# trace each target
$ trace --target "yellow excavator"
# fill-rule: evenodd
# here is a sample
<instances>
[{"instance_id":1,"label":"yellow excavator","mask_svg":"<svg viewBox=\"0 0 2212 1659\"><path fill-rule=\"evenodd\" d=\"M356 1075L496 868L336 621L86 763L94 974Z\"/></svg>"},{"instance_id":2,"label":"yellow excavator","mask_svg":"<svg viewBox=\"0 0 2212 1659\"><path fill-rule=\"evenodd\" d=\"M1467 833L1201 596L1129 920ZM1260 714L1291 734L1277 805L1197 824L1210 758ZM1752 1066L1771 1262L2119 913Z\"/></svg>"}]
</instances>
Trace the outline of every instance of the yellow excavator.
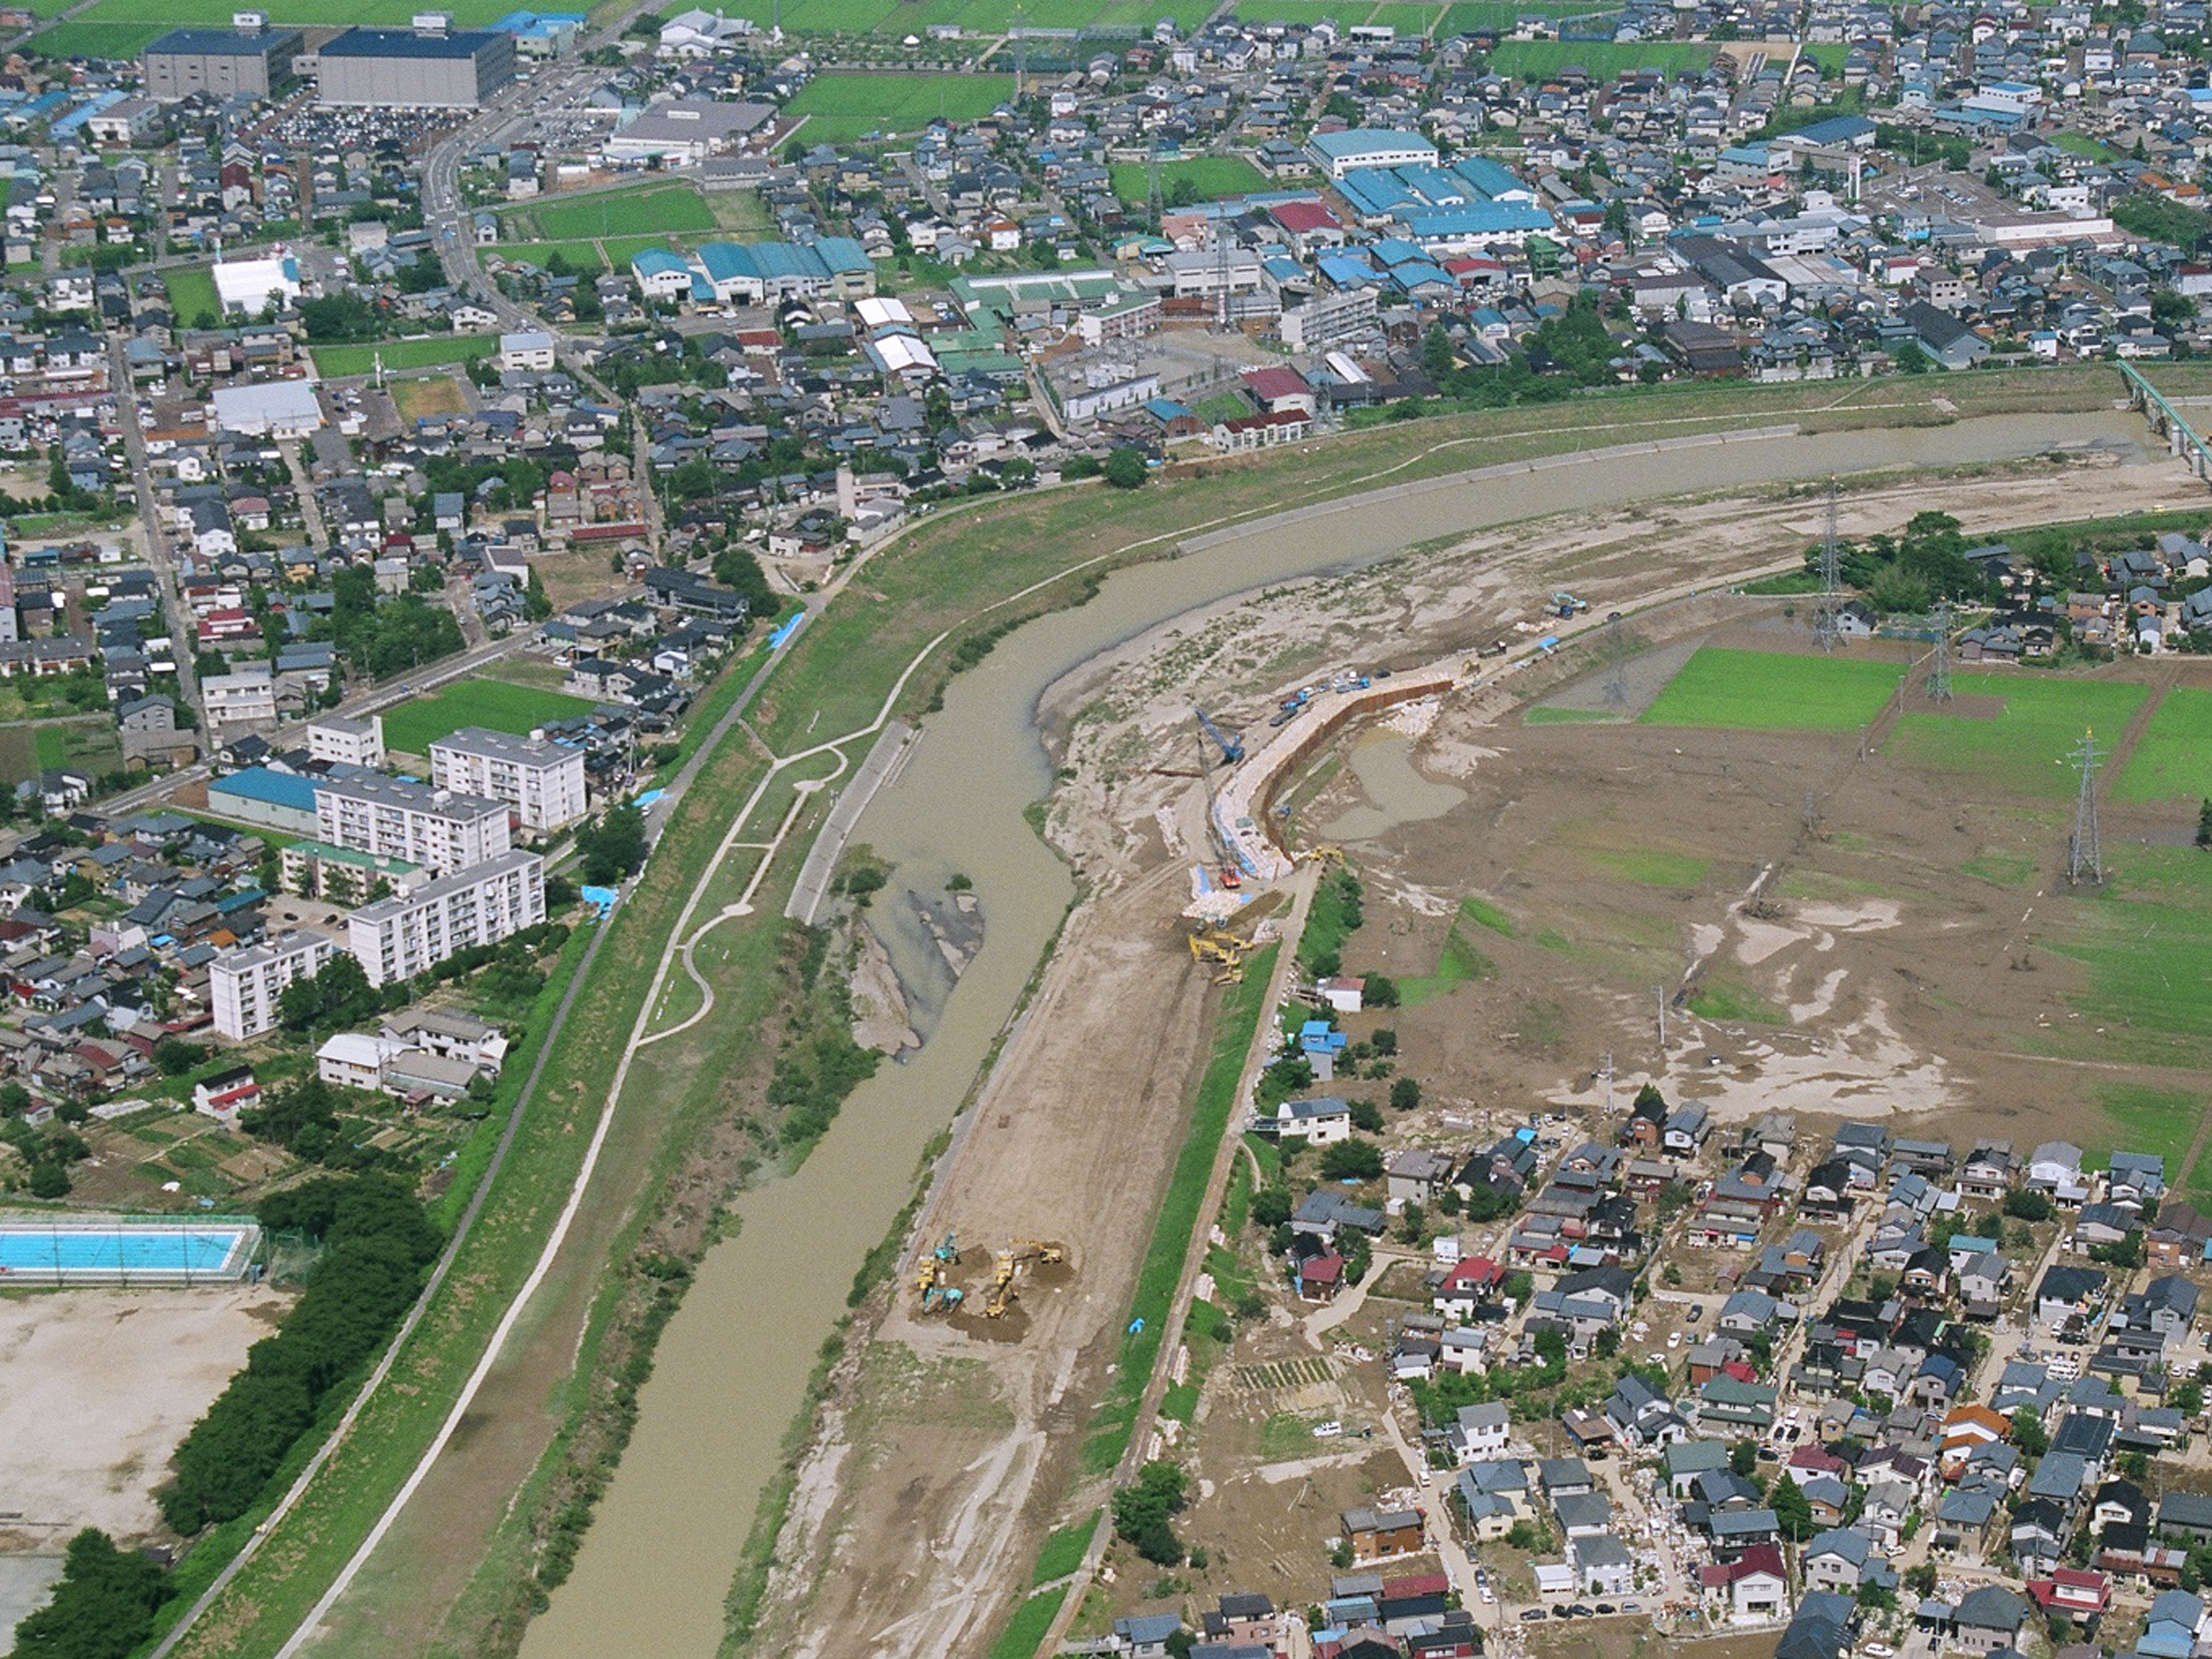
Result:
<instances>
[{"instance_id":1,"label":"yellow excavator","mask_svg":"<svg viewBox=\"0 0 2212 1659\"><path fill-rule=\"evenodd\" d=\"M1245 961L1250 950L1248 944L1225 931L1216 927L1187 936L1187 944L1195 962L1217 965L1222 971L1217 977L1217 984L1241 983Z\"/></svg>"},{"instance_id":2,"label":"yellow excavator","mask_svg":"<svg viewBox=\"0 0 2212 1659\"><path fill-rule=\"evenodd\" d=\"M1342 865L1345 861L1345 854L1340 847L1333 845L1318 845L1291 854L1293 863L1313 861L1325 866L1332 864Z\"/></svg>"},{"instance_id":3,"label":"yellow excavator","mask_svg":"<svg viewBox=\"0 0 2212 1659\"><path fill-rule=\"evenodd\" d=\"M934 1254L924 1257L916 1280L916 1288L926 1299L933 1289L938 1285L943 1273L943 1264Z\"/></svg>"},{"instance_id":4,"label":"yellow excavator","mask_svg":"<svg viewBox=\"0 0 2212 1659\"><path fill-rule=\"evenodd\" d=\"M1056 1265L1065 1261L1065 1250L1061 1245L1031 1240L1018 1239L1012 1241L1010 1252L1017 1265Z\"/></svg>"}]
</instances>

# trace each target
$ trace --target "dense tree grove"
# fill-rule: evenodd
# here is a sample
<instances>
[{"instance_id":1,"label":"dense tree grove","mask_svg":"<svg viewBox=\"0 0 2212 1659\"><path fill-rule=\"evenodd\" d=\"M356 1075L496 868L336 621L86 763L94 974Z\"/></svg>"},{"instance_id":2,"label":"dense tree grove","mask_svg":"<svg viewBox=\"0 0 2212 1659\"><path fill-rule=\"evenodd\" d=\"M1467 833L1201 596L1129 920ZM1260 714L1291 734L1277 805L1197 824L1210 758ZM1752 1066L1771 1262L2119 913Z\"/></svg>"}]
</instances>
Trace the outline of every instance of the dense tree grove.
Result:
<instances>
[{"instance_id":1,"label":"dense tree grove","mask_svg":"<svg viewBox=\"0 0 2212 1659\"><path fill-rule=\"evenodd\" d=\"M157 1494L164 1519L185 1535L247 1512L312 1421L326 1393L376 1352L413 1301L424 1269L439 1249L439 1236L408 1186L398 1179L374 1174L316 1179L263 1200L258 1217L272 1231L300 1231L319 1238L324 1247L300 1301L276 1334L253 1345L245 1367L190 1431L175 1454L175 1475Z\"/></svg>"},{"instance_id":2,"label":"dense tree grove","mask_svg":"<svg viewBox=\"0 0 2212 1659\"><path fill-rule=\"evenodd\" d=\"M642 811L632 801L614 806L577 832L576 843L584 881L596 886L612 886L641 868L649 850Z\"/></svg>"},{"instance_id":3,"label":"dense tree grove","mask_svg":"<svg viewBox=\"0 0 2212 1659\"><path fill-rule=\"evenodd\" d=\"M50 1603L25 1617L16 1627L14 1652L21 1659L125 1659L151 1636L155 1615L166 1596L166 1575L159 1565L134 1551L120 1549L105 1533L88 1528L74 1536L66 1549L64 1574Z\"/></svg>"}]
</instances>

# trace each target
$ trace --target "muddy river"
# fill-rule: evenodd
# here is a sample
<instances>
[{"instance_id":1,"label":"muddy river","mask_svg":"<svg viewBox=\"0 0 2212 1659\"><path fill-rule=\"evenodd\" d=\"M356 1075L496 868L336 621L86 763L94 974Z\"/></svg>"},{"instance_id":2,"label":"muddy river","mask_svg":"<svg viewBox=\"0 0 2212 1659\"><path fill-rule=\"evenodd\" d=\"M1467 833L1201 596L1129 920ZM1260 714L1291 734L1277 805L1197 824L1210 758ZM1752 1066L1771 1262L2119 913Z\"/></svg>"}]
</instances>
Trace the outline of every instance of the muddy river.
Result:
<instances>
[{"instance_id":1,"label":"muddy river","mask_svg":"<svg viewBox=\"0 0 2212 1659\"><path fill-rule=\"evenodd\" d=\"M1003 639L981 667L957 678L900 774L870 804L854 836L895 862L895 878L875 908L903 980L919 993L913 1019L924 1046L860 1088L800 1172L741 1200L742 1229L712 1252L661 1343L632 1441L568 1581L526 1635L524 1659L601 1659L612 1652L710 1659L723 1638L723 1605L763 1486L772 1476L819 1347L843 1312L853 1273L911 1192L920 1150L956 1112L1073 895L1069 873L1028 829L1022 809L1046 794L1052 775L1032 718L1044 689L1087 658L1172 617L1250 588L1356 565L1438 536L1567 510L1604 508L1651 498L1851 472L1989 462L2084 445L2140 453L2146 432L2138 416L2106 411L2080 416L1989 418L1939 428L1770 438L1667 452L1634 451L1392 492L1212 538L1204 551L1117 572L1086 607L1036 621ZM972 878L988 927L973 963L950 991L942 959L900 893L937 903L956 871ZM1388 791L1395 815L1423 817L1449 807L1388 741L1353 756L1363 780ZM1373 833L1357 822L1338 833Z\"/></svg>"}]
</instances>

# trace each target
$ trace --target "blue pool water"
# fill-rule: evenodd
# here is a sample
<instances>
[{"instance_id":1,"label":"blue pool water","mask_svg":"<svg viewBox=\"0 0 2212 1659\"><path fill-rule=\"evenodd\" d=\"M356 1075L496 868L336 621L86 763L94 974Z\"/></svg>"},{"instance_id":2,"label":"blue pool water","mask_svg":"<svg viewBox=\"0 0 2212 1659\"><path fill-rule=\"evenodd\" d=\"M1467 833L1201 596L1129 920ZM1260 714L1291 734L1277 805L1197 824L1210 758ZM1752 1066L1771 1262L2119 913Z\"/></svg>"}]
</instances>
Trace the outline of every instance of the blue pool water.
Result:
<instances>
[{"instance_id":1,"label":"blue pool water","mask_svg":"<svg viewBox=\"0 0 2212 1659\"><path fill-rule=\"evenodd\" d=\"M27 1273L79 1271L212 1273L220 1270L237 1249L243 1233L240 1228L146 1228L51 1231L17 1227L0 1229L0 1270Z\"/></svg>"}]
</instances>

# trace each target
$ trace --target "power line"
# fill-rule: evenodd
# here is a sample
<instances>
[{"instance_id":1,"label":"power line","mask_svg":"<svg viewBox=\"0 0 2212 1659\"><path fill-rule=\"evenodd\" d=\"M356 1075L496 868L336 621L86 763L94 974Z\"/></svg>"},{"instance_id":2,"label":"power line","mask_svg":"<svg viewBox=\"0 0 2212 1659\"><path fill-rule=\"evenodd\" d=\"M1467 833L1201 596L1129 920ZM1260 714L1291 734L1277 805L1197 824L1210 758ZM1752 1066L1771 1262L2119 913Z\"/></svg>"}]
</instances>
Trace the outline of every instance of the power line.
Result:
<instances>
[{"instance_id":1,"label":"power line","mask_svg":"<svg viewBox=\"0 0 2212 1659\"><path fill-rule=\"evenodd\" d=\"M2096 790L2098 754L2092 732L2087 734L2073 755L2079 772L2079 784L2073 826L2070 841L2068 878L2071 884L2078 886L2085 877L2101 886L2103 876Z\"/></svg>"}]
</instances>

